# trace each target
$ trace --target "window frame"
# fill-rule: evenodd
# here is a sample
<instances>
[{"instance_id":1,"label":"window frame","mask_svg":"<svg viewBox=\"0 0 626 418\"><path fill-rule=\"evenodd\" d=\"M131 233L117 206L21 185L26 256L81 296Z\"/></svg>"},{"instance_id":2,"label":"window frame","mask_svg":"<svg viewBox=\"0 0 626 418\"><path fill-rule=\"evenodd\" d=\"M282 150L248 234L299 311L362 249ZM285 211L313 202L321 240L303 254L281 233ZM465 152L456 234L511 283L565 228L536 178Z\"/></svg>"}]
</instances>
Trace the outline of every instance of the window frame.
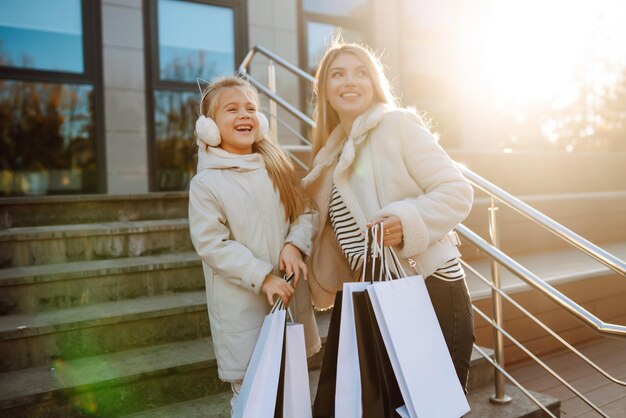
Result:
<instances>
[{"instance_id":1,"label":"window frame","mask_svg":"<svg viewBox=\"0 0 626 418\"><path fill-rule=\"evenodd\" d=\"M312 12L308 12L304 10L303 0L298 0L299 40L299 63L300 67L309 73L308 62L308 23L312 22L337 26L361 33L363 36L363 42L369 41L368 33L361 31L360 24L369 24L371 20L367 18L365 22L343 16L329 15Z\"/></svg>"},{"instance_id":2,"label":"window frame","mask_svg":"<svg viewBox=\"0 0 626 418\"><path fill-rule=\"evenodd\" d=\"M314 76L316 68L312 73L308 66L309 59L308 42L308 23L313 22L338 26L363 34L362 38L363 42L367 43L371 40L369 37L369 32L362 32L361 25L371 26L372 18L368 16L364 21L342 16L305 11L304 6L304 0L298 0L297 4L298 22L298 48L299 52L298 59L300 68ZM300 93L300 107L305 110L309 102L312 98L308 89L306 81L301 79L299 87ZM372 0L367 0L369 6Z\"/></svg>"},{"instance_id":3,"label":"window frame","mask_svg":"<svg viewBox=\"0 0 626 418\"><path fill-rule=\"evenodd\" d=\"M107 193L105 136L104 121L104 97L103 88L102 47L101 0L81 0L82 36L83 63L84 69L82 73L14 67L0 66L0 78L6 80L60 84L72 84L91 85L93 89L94 111L94 124L97 182L96 193Z\"/></svg>"},{"instance_id":4,"label":"window frame","mask_svg":"<svg viewBox=\"0 0 626 418\"><path fill-rule=\"evenodd\" d=\"M146 75L146 109L148 176L149 192L160 192L156 189L157 165L155 117L156 106L154 91L159 90L168 90L180 92L189 92L198 90L196 82L189 82L166 80L160 78L158 26L158 0L143 0L144 20L145 63ZM233 9L235 60L233 64L236 72L246 53L248 48L248 31L247 4L246 0L180 0L187 2Z\"/></svg>"}]
</instances>

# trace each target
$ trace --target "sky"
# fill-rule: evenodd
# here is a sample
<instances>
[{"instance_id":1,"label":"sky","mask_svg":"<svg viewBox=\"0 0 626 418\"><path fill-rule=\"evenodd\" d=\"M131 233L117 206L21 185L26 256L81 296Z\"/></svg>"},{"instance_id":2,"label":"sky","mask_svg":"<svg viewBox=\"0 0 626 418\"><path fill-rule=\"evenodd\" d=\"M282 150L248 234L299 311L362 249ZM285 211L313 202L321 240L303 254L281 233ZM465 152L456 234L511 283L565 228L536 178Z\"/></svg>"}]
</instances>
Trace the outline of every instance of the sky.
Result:
<instances>
[{"instance_id":1,"label":"sky","mask_svg":"<svg viewBox=\"0 0 626 418\"><path fill-rule=\"evenodd\" d=\"M552 98L565 95L577 84L585 82L597 89L614 82L620 70L626 66L626 1L620 0L543 0L493 0L489 23L485 28L485 41L488 47L482 57L482 71L492 82L496 103L532 101L537 98Z\"/></svg>"}]
</instances>

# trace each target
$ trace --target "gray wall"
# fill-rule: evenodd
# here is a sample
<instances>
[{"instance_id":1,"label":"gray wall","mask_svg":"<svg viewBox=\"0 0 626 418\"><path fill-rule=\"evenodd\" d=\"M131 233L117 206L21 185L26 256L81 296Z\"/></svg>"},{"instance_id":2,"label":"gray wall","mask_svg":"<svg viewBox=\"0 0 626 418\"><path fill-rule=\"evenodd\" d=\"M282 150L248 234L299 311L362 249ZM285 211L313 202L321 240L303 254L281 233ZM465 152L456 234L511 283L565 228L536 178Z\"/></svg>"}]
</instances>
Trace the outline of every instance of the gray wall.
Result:
<instances>
[{"instance_id":1,"label":"gray wall","mask_svg":"<svg viewBox=\"0 0 626 418\"><path fill-rule=\"evenodd\" d=\"M148 192L148 170L146 116L144 46L142 0L103 0L102 5L103 72L105 111L105 130L108 194L142 193Z\"/></svg>"}]
</instances>

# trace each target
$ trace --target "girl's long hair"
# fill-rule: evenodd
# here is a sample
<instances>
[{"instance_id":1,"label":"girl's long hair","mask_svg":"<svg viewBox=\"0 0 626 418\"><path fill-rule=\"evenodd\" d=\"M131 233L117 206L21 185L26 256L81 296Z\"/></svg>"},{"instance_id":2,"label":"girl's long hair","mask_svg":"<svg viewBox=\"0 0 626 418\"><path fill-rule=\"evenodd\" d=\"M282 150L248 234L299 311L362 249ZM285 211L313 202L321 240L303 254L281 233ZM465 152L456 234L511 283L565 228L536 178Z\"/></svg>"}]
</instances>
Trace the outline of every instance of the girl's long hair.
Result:
<instances>
[{"instance_id":1,"label":"girl's long hair","mask_svg":"<svg viewBox=\"0 0 626 418\"><path fill-rule=\"evenodd\" d=\"M286 217L290 222L294 222L297 218L312 206L310 199L305 195L295 174L292 161L280 147L269 138L265 136L253 144L252 150L262 156L266 168L274 186L278 191L285 211ZM259 99L257 91L248 81L236 76L215 78L203 92L200 107L201 114L215 120L218 99L223 91L230 88L239 88L258 109Z\"/></svg>"},{"instance_id":2,"label":"girl's long hair","mask_svg":"<svg viewBox=\"0 0 626 418\"><path fill-rule=\"evenodd\" d=\"M347 53L355 55L368 71L371 78L374 91L373 102L396 105L397 101L393 94L388 80L385 75L380 61L372 51L360 44L343 42L336 37L321 59L316 73L314 89L315 103L314 119L317 127L313 130L312 153L312 160L324 145L333 130L340 122L338 115L329 104L326 91L329 66L340 53Z\"/></svg>"}]
</instances>

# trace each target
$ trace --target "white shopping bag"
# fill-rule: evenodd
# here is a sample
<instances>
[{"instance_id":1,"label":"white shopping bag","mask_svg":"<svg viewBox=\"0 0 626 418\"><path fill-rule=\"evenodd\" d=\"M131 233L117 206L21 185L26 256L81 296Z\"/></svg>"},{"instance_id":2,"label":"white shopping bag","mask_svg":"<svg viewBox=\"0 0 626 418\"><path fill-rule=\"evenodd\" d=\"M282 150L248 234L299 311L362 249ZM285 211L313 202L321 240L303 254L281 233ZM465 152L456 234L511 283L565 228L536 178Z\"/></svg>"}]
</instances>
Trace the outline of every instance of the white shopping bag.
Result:
<instances>
[{"instance_id":1,"label":"white shopping bag","mask_svg":"<svg viewBox=\"0 0 626 418\"><path fill-rule=\"evenodd\" d=\"M337 361L337 373L335 395L335 417L348 418L361 418L362 414L361 389L360 373L357 342L354 321L354 314L352 296L352 292L365 290L372 283L366 282L350 282L344 284L343 288L338 350Z\"/></svg>"},{"instance_id":2,"label":"white shopping bag","mask_svg":"<svg viewBox=\"0 0 626 418\"><path fill-rule=\"evenodd\" d=\"M459 382L448 350L422 276L412 276L396 280L374 283L367 288L381 333L405 402L408 415L412 418L436 417L441 418L458 418L470 410L463 390Z\"/></svg>"},{"instance_id":3,"label":"white shopping bag","mask_svg":"<svg viewBox=\"0 0 626 418\"><path fill-rule=\"evenodd\" d=\"M281 366L286 319L285 310L277 309L265 317L258 339L245 375L240 393L234 409L233 417L240 418L264 418L273 417L275 412Z\"/></svg>"},{"instance_id":4,"label":"white shopping bag","mask_svg":"<svg viewBox=\"0 0 626 418\"><path fill-rule=\"evenodd\" d=\"M298 324L288 323L286 329L284 385L283 416L286 418L311 418L312 414L309 379L305 345L304 328L302 324Z\"/></svg>"}]
</instances>

